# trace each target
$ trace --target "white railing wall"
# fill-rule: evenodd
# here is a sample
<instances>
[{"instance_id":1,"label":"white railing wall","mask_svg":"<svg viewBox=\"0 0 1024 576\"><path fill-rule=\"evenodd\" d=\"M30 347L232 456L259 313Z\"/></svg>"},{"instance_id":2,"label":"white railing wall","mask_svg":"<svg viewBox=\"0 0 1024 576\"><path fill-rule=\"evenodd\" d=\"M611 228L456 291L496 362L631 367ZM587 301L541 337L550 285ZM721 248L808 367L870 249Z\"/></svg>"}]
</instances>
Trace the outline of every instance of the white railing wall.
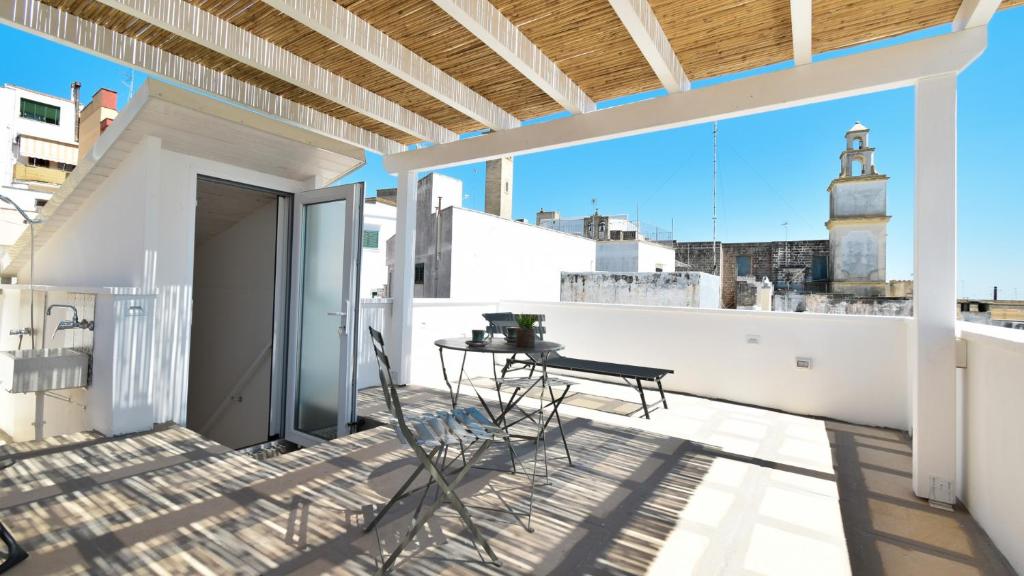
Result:
<instances>
[{"instance_id":1,"label":"white railing wall","mask_svg":"<svg viewBox=\"0 0 1024 576\"><path fill-rule=\"evenodd\" d=\"M360 300L359 321L359 347L357 357L358 366L356 378L358 390L379 385L379 380L377 362L370 340L368 328L372 327L381 332L385 339L385 344L388 350L391 350L390 337L388 328L391 316L392 304L391 299L379 298L370 298Z\"/></svg>"},{"instance_id":2,"label":"white railing wall","mask_svg":"<svg viewBox=\"0 0 1024 576\"><path fill-rule=\"evenodd\" d=\"M484 327L482 312L499 311L546 314L548 338L566 345L565 355L666 368L676 371L665 380L666 389L800 413L906 430L909 426L908 369L908 338L910 318L851 316L547 302L466 302L416 299L413 311L412 373L415 384L440 384L443 380L434 340L444 337L469 336L472 329ZM482 376L491 373L489 358L472 354L467 372ZM811 370L796 369L796 357L811 358ZM449 361L448 370L459 369Z\"/></svg>"},{"instance_id":3,"label":"white railing wall","mask_svg":"<svg viewBox=\"0 0 1024 576\"><path fill-rule=\"evenodd\" d=\"M1024 572L1024 502L1016 493L1024 486L1024 422L1021 418L1021 409L1024 405L1024 331L962 322L958 322L958 332L967 345L967 366L964 370L960 428L962 432L962 499L972 515L984 529L1019 574Z\"/></svg>"}]
</instances>

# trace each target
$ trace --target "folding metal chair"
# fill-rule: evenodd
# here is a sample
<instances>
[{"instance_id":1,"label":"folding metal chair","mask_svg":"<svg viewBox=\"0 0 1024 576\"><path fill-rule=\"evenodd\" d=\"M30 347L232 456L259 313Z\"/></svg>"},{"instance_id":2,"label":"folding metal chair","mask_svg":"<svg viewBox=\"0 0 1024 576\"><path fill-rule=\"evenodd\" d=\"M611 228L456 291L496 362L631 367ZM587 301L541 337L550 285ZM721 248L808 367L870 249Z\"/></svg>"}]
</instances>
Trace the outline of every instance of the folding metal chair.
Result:
<instances>
[{"instance_id":1,"label":"folding metal chair","mask_svg":"<svg viewBox=\"0 0 1024 576\"><path fill-rule=\"evenodd\" d=\"M499 560L474 523L467 509L455 491L468 472L480 459L486 450L496 442L510 442L509 435L475 407L459 408L418 416L406 416L403 412L396 387L391 376L391 370L381 333L370 327L370 333L378 363L379 375L387 408L392 417L390 423L395 429L401 444L412 449L419 463L417 468L370 523L364 527L364 533L374 529L384 516L399 500L416 491L409 488L425 469L429 475L428 483L411 521L411 526L378 572L382 574L390 570L401 553L441 505L447 502L455 509L476 543L484 550L495 565L501 565ZM463 466L451 472L455 477L446 477L445 472L448 447L456 448L462 453ZM439 498L425 510L421 507L432 482L436 483L443 498ZM532 519L533 491L536 478L531 474L531 489L528 516ZM467 460L465 452L479 442L481 444ZM536 450L533 463L536 471Z\"/></svg>"},{"instance_id":2,"label":"folding metal chair","mask_svg":"<svg viewBox=\"0 0 1024 576\"><path fill-rule=\"evenodd\" d=\"M8 530L0 522L0 573L4 573L12 568L28 557L27 552L19 546Z\"/></svg>"}]
</instances>

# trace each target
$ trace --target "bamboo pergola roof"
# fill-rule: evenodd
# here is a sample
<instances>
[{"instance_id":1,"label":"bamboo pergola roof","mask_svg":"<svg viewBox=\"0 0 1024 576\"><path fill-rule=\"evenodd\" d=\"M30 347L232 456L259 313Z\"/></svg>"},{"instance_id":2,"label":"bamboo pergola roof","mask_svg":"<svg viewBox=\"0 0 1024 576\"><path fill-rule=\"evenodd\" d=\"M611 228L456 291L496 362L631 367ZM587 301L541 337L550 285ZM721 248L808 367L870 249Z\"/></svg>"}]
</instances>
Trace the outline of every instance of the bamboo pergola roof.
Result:
<instances>
[{"instance_id":1,"label":"bamboo pergola roof","mask_svg":"<svg viewBox=\"0 0 1024 576\"><path fill-rule=\"evenodd\" d=\"M565 111L550 88L523 67L535 65L538 77L551 76L563 86L576 87L595 103L663 88L650 62L612 5L617 1L629 4L640 13L654 13L653 40L664 37L689 80L702 80L794 60L794 24L791 20L791 0L489 0L388 0L335 0L338 5L427 63L428 74L455 83L454 96L476 98L518 122ZM314 16L326 0L160 0L167 3L184 1L221 20L263 39L333 75L360 87L426 122L459 135L489 127L432 90L414 84L375 59L360 55L314 29L312 23L274 9L285 4ZM36 6L50 7L225 75L395 143L385 154L424 140L401 123L375 114L372 104L364 111L328 98L204 44L187 38L155 20L136 17L154 0L6 0L0 4L25 12ZM963 0L813 0L810 33L811 52L817 54L851 47L954 22ZM483 22L482 27L504 25L519 31L550 63L511 59L494 45L508 34L495 32L496 41L456 16L460 7L471 15L482 8L495 8L501 15L499 24ZM1024 4L1024 0L1006 0L999 8ZM3 21L25 24L5 15Z\"/></svg>"}]
</instances>

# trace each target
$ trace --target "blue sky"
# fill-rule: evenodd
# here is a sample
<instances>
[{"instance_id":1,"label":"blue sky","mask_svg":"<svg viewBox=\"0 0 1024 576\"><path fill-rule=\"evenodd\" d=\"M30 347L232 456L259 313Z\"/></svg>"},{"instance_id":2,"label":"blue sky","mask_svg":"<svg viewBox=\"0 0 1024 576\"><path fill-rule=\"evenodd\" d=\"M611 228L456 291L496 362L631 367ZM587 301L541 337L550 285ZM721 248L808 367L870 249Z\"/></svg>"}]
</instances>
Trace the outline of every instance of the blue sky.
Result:
<instances>
[{"instance_id":1,"label":"blue sky","mask_svg":"<svg viewBox=\"0 0 1024 576\"><path fill-rule=\"evenodd\" d=\"M827 184L837 175L845 130L858 120L870 127L878 171L889 175L889 203L888 278L913 278L914 92L906 89L719 122L719 238L725 242L783 240L787 221L789 239L827 238L824 222L828 219ZM1024 241L1020 229L1024 208L1024 180L1019 173L1019 139L1024 132L1024 8L999 12L990 25L989 48L960 78L959 85L959 287L962 296L990 296L993 285L999 285L1002 297L1024 297ZM639 214L642 222L673 230L679 240L709 240L711 235L712 127L708 124L516 158L514 190L514 216L532 220L537 209L559 210L564 216L589 213L594 198L601 212ZM65 96L72 80L82 81L85 99L102 86L119 91L119 106L127 101L127 68L0 25L0 51L31 56L5 59L0 71L0 81ZM483 163L441 171L464 181L467 207L483 209ZM394 178L382 171L379 157L369 153L367 165L345 178L344 182L365 181L371 195L377 188L394 186ZM933 29L911 36L915 39L944 31ZM136 84L145 78L137 72Z\"/></svg>"}]
</instances>

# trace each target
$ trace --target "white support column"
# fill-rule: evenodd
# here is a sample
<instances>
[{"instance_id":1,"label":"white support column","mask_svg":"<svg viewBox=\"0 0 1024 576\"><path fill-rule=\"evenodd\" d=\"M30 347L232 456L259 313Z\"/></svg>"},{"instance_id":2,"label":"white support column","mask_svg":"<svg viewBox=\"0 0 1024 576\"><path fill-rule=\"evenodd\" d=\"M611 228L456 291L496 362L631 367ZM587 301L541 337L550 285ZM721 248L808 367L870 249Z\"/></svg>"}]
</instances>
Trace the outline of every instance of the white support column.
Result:
<instances>
[{"instance_id":1,"label":"white support column","mask_svg":"<svg viewBox=\"0 0 1024 576\"><path fill-rule=\"evenodd\" d=\"M956 359L955 326L957 235L956 171L957 153L957 75L952 73L919 80L916 86L916 139L914 320L911 366L914 403L913 422L913 489L919 497L950 503L955 500L955 397Z\"/></svg>"},{"instance_id":2,"label":"white support column","mask_svg":"<svg viewBox=\"0 0 1024 576\"><path fill-rule=\"evenodd\" d=\"M389 353L396 383L404 385L411 383L412 311L414 288L415 250L417 197L417 173L413 171L398 173L397 210L394 269L391 280L392 308L392 315L388 339L391 346Z\"/></svg>"}]
</instances>

